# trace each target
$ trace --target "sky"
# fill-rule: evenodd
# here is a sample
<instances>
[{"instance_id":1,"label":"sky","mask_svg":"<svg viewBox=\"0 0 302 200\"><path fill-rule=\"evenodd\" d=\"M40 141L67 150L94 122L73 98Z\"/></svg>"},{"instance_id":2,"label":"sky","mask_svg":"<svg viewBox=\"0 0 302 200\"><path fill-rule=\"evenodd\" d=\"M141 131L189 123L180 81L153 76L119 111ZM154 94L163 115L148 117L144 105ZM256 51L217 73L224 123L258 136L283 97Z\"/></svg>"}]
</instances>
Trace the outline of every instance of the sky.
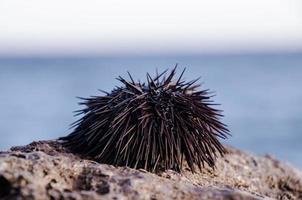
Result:
<instances>
[{"instance_id":1,"label":"sky","mask_svg":"<svg viewBox=\"0 0 302 200\"><path fill-rule=\"evenodd\" d=\"M229 52L278 51L302 51L302 0L255 0L251 1L237 0L220 1L216 0L207 0L203 1L191 0L182 1L176 0L155 0L151 1L137 0L118 1L114 0L109 1L91 0L86 1L72 0L0 0L0 56L13 55L25 56L30 55L73 55L96 54L140 54L175 53L188 54Z\"/></svg>"}]
</instances>

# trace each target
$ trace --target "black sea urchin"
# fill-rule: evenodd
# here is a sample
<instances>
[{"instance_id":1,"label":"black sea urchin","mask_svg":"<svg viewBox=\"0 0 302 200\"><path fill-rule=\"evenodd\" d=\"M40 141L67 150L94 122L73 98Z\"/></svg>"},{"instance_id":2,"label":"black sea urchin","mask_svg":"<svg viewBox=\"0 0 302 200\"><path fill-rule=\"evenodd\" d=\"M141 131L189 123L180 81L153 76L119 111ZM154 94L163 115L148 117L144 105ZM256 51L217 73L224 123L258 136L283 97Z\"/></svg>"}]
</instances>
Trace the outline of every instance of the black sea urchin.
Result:
<instances>
[{"instance_id":1,"label":"black sea urchin","mask_svg":"<svg viewBox=\"0 0 302 200\"><path fill-rule=\"evenodd\" d=\"M184 70L178 79L174 80L176 70L176 66L166 78L166 71L152 78L147 72L147 83L135 82L129 73L130 82L121 77L117 78L124 86L117 87L110 93L105 92L105 96L93 96L89 98L80 98L85 101L81 103L87 107L77 112L85 115L73 124L74 130L71 134L59 139L63 140L63 144L75 152L89 157L99 162L121 166L128 166L134 168L143 168L149 171L155 171L167 169L181 170L183 165L184 159L193 172L196 164L200 169L206 162L210 167L214 167L216 156L225 154L225 149L218 140L218 137L225 139L228 134L228 130L224 124L218 120L221 116L220 111L211 107L213 104L208 90L196 90L201 84L195 84L198 79L188 82L183 81L182 77Z\"/></svg>"}]
</instances>

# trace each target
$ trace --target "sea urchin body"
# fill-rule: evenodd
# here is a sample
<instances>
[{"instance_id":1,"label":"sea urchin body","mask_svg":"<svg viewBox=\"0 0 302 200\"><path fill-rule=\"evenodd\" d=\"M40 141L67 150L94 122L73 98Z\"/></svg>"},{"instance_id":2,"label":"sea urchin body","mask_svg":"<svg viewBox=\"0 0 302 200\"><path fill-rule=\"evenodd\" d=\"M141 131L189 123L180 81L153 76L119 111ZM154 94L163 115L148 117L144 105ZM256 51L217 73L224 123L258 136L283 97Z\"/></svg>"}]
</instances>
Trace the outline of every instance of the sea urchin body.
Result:
<instances>
[{"instance_id":1,"label":"sea urchin body","mask_svg":"<svg viewBox=\"0 0 302 200\"><path fill-rule=\"evenodd\" d=\"M77 111L84 116L73 124L74 130L70 135L60 138L63 142L63 144L74 152L87 156L99 162L121 166L126 166L134 168L143 168L149 171L155 171L169 169L181 171L184 159L193 172L196 166L202 168L205 163L214 168L216 156L225 154L225 150L218 138L226 138L228 134L228 130L224 124L219 121L221 116L221 111L213 108L213 103L209 94L209 90L196 90L201 86L195 84L198 79L188 82L182 80L183 71L181 75L174 81L176 67L168 74L164 73L157 75L153 79L147 72L147 83L135 82L129 73L130 82L119 76L118 80L124 85L114 89L111 93L107 93L103 96L95 96L88 98L82 98L84 102L80 103L86 106L83 110Z\"/></svg>"}]
</instances>

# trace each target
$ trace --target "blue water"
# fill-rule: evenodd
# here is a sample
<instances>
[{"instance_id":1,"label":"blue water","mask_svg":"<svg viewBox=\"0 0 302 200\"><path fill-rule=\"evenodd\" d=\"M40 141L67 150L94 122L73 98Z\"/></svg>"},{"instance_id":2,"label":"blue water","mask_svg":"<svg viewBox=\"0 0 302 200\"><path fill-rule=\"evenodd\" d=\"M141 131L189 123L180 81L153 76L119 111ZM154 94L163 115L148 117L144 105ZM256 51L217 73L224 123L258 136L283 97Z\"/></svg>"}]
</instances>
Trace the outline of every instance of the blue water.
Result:
<instances>
[{"instance_id":1,"label":"blue water","mask_svg":"<svg viewBox=\"0 0 302 200\"><path fill-rule=\"evenodd\" d=\"M126 75L127 69L137 78L144 80L146 71L153 73L157 67L160 70L173 67L178 62L180 67L187 67L185 78L189 80L202 75L203 88L209 88L216 92L215 101L222 104L219 108L224 110L225 117L223 120L229 127L233 136L224 142L245 150L261 154L269 153L280 159L302 168L302 88L302 54L281 54L277 55L241 55L219 56L179 56L129 57L83 58L0 58L0 149L6 149L13 145L19 145L26 144L34 140L52 139L69 133L69 124L76 120L72 112L80 108L77 104L76 96L86 96L98 94L97 88L109 91L119 82L113 79L119 75Z\"/></svg>"}]
</instances>

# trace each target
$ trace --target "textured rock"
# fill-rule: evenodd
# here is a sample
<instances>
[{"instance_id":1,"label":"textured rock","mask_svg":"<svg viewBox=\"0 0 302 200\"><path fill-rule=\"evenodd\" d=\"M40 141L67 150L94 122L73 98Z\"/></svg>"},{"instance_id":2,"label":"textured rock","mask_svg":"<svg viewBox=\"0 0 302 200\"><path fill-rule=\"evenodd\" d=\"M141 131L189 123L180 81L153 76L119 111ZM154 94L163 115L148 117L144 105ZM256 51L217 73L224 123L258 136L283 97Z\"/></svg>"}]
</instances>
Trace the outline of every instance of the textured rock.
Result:
<instances>
[{"instance_id":1,"label":"textured rock","mask_svg":"<svg viewBox=\"0 0 302 200\"><path fill-rule=\"evenodd\" d=\"M67 151L56 141L43 141L32 143L26 146L11 148L11 151L0 153L0 199L236 199L302 199L302 172L269 156L257 156L240 151L230 147L226 147L229 152L225 157L217 159L216 170L206 167L202 171L192 174L187 168L180 174L169 170L156 175L142 170L138 170L122 167L116 167L83 159Z\"/></svg>"}]
</instances>

